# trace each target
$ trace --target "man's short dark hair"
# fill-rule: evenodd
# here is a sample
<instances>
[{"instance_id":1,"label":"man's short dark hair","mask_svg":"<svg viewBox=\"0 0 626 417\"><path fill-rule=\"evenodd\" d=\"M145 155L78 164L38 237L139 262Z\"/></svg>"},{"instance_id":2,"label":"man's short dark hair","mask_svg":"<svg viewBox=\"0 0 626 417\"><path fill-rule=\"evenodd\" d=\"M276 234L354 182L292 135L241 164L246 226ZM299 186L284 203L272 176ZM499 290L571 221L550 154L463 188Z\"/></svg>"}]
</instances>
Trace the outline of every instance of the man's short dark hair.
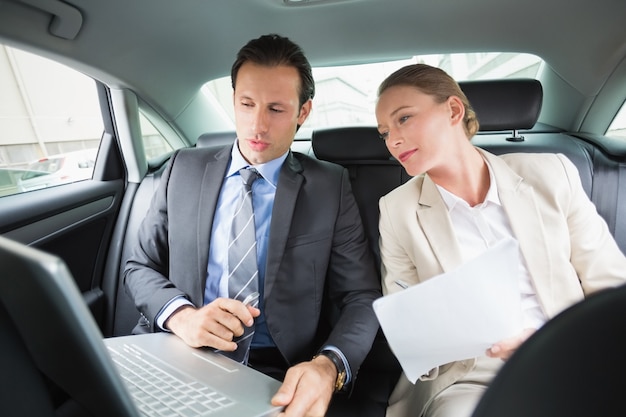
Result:
<instances>
[{"instance_id":1,"label":"man's short dark hair","mask_svg":"<svg viewBox=\"0 0 626 417\"><path fill-rule=\"evenodd\" d=\"M301 83L300 82L299 101L300 107L308 100L313 98L315 93L315 87L310 64L299 46L287 38L276 34L268 34L252 40L241 48L231 69L231 79L233 90L235 88L238 71L244 63L249 61L259 65L268 66L273 66L284 65L296 68L300 75Z\"/></svg>"}]
</instances>

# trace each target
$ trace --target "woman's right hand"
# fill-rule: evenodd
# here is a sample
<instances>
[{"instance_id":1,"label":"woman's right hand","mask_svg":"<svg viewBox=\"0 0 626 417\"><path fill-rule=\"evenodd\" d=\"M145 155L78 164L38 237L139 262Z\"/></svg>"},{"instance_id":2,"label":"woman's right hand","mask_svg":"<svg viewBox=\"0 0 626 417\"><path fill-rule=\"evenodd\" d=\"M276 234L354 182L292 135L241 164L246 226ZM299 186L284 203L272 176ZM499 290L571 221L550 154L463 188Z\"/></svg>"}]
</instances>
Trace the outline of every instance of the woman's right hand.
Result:
<instances>
[{"instance_id":1,"label":"woman's right hand","mask_svg":"<svg viewBox=\"0 0 626 417\"><path fill-rule=\"evenodd\" d=\"M529 328L525 329L519 334L513 337L503 340L492 345L486 352L486 356L493 358L499 358L505 361L515 352L522 343L536 331L536 329Z\"/></svg>"}]
</instances>

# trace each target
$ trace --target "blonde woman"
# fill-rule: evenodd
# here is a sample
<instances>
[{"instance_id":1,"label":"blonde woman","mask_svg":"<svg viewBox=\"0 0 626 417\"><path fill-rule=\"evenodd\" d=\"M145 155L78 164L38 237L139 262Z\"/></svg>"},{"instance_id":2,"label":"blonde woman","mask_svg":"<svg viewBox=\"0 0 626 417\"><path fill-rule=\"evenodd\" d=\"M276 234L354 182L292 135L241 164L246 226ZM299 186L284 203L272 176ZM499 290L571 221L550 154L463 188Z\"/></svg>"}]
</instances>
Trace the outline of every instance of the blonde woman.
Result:
<instances>
[{"instance_id":1,"label":"blonde woman","mask_svg":"<svg viewBox=\"0 0 626 417\"><path fill-rule=\"evenodd\" d=\"M380 134L390 152L414 178L380 199L380 240L383 292L390 293L401 290L396 281L416 285L434 276L450 270L475 257L502 239L512 237L519 242L521 263L518 268L523 312L523 327L518 336L495 344L480 357L441 365L422 376L414 386L403 375L390 399L387 416L465 417L470 415L489 382L501 365L529 335L557 313L595 291L624 283L626 278L626 259L616 244L605 223L583 190L576 167L562 154L513 154L496 156L474 146L471 141L479 126L475 113L458 84L443 70L426 65L408 65L390 75L379 87L376 115ZM498 296L486 292L485 297Z\"/></svg>"}]
</instances>

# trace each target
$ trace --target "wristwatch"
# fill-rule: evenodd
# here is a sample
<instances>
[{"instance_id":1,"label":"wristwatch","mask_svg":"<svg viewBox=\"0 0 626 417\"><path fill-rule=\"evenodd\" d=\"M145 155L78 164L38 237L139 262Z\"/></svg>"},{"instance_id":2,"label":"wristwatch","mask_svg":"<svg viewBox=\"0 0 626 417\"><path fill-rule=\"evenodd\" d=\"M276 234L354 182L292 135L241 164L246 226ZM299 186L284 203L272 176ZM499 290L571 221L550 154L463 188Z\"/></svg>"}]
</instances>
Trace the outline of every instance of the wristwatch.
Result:
<instances>
[{"instance_id":1,"label":"wristwatch","mask_svg":"<svg viewBox=\"0 0 626 417\"><path fill-rule=\"evenodd\" d=\"M321 355L325 356L331 360L335 366L337 370L337 378L335 382L335 393L342 391L345 385L347 373L342 359L339 354L332 350L321 350L313 359Z\"/></svg>"}]
</instances>

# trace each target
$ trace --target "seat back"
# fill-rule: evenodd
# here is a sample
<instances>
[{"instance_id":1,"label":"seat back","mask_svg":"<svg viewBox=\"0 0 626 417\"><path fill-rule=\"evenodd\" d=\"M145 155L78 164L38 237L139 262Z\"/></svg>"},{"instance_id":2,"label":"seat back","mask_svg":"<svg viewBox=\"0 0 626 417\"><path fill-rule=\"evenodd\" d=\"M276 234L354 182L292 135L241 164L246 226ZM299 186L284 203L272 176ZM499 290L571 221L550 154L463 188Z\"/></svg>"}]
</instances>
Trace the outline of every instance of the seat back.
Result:
<instances>
[{"instance_id":1,"label":"seat back","mask_svg":"<svg viewBox=\"0 0 626 417\"><path fill-rule=\"evenodd\" d=\"M201 148L230 145L235 141L236 135L235 131L219 131L217 132L211 132L205 133L199 136L196 143L196 147Z\"/></svg>"},{"instance_id":2,"label":"seat back","mask_svg":"<svg viewBox=\"0 0 626 417\"><path fill-rule=\"evenodd\" d=\"M351 184L364 226L372 251L375 255L376 265L380 270L380 260L378 244L378 219L379 215L378 202L379 198L407 181L410 177L398 161L392 158L383 141L375 128L365 127L348 127L320 130L315 130L312 135L312 147L315 155L318 159L330 161L344 166L349 172Z\"/></svg>"},{"instance_id":3,"label":"seat back","mask_svg":"<svg viewBox=\"0 0 626 417\"><path fill-rule=\"evenodd\" d=\"M626 340L623 336L623 331L626 327L626 285L592 295L553 318L527 340L504 365L491 383L474 412L472 417L563 417L626 416L626 403L623 397L623 380L626 369Z\"/></svg>"}]
</instances>

